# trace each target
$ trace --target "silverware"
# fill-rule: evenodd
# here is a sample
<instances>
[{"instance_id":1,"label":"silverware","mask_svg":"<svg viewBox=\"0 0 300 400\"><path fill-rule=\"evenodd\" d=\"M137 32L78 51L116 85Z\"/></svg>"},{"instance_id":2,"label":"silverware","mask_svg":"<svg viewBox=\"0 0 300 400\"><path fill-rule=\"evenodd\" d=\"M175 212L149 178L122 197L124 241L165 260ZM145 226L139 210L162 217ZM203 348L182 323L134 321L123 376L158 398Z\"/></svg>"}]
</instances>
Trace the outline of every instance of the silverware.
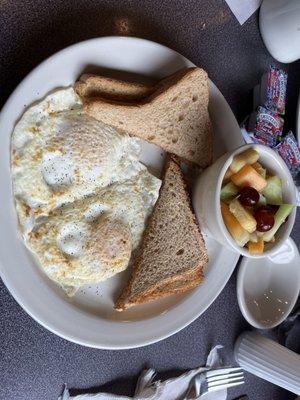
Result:
<instances>
[{"instance_id":1,"label":"silverware","mask_svg":"<svg viewBox=\"0 0 300 400\"><path fill-rule=\"evenodd\" d=\"M231 368L221 368L207 371L195 376L191 383L186 395L184 396L183 400L187 400L193 396L194 397L200 396L207 393L225 389L241 385L244 383L244 379L243 370L238 367L233 367Z\"/></svg>"},{"instance_id":2,"label":"silverware","mask_svg":"<svg viewBox=\"0 0 300 400\"><path fill-rule=\"evenodd\" d=\"M244 379L243 372L241 368L227 368L214 370L206 372L206 378L207 388L206 392L201 393L201 395L207 392L210 392L228 388L240 385L244 383Z\"/></svg>"}]
</instances>

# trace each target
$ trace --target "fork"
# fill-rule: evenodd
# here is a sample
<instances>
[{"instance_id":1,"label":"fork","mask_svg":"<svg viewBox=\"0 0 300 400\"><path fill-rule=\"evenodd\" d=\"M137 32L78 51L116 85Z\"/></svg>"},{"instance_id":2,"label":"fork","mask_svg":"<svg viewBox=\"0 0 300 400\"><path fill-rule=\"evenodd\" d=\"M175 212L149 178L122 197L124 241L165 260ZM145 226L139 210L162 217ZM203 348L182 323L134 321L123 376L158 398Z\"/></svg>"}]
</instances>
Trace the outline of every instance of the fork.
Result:
<instances>
[{"instance_id":1,"label":"fork","mask_svg":"<svg viewBox=\"0 0 300 400\"><path fill-rule=\"evenodd\" d=\"M238 367L232 367L228 368L221 368L204 372L199 374L195 376L193 380L191 381L190 386L183 400L188 400L191 395L197 397L207 393L229 388L231 387L238 386L244 383L244 378L242 369Z\"/></svg>"}]
</instances>

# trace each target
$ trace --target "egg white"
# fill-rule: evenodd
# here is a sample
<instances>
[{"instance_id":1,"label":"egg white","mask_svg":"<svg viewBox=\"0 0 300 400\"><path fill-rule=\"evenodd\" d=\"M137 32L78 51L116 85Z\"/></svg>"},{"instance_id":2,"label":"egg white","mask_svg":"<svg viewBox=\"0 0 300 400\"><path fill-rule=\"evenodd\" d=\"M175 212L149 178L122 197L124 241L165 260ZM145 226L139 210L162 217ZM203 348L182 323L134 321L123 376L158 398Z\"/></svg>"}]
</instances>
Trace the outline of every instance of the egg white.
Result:
<instances>
[{"instance_id":1,"label":"egg white","mask_svg":"<svg viewBox=\"0 0 300 400\"><path fill-rule=\"evenodd\" d=\"M26 241L28 248L35 253L44 269L50 278L64 286L78 287L87 283L96 283L104 280L123 270L127 267L133 250L139 246L147 219L157 198L157 191L159 187L159 180L149 180L148 172L142 171L135 179L112 185L108 188L101 189L98 193L59 207L47 218L37 223L32 231L28 235Z\"/></svg>"}]
</instances>

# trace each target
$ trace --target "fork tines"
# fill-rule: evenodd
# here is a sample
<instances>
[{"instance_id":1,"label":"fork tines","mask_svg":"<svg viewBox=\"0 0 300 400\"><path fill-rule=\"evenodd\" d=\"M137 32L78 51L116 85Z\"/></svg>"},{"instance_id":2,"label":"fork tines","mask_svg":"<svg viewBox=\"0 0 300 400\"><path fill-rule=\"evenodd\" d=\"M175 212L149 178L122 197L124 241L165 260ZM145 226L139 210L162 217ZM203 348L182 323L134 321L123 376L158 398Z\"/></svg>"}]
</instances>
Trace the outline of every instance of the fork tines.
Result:
<instances>
[{"instance_id":1,"label":"fork tines","mask_svg":"<svg viewBox=\"0 0 300 400\"><path fill-rule=\"evenodd\" d=\"M244 377L243 372L241 368L223 368L221 369L208 371L206 374L207 387L209 392L219 390L236 386L240 385L244 383Z\"/></svg>"}]
</instances>

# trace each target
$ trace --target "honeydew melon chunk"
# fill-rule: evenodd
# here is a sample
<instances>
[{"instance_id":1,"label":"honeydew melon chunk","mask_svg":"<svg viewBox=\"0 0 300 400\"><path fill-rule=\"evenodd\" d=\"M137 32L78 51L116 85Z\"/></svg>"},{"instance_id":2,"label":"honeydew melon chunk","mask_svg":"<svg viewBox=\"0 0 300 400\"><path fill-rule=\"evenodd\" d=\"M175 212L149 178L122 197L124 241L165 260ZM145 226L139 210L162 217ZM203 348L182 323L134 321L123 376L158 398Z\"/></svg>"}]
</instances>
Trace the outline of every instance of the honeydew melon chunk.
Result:
<instances>
[{"instance_id":1,"label":"honeydew melon chunk","mask_svg":"<svg viewBox=\"0 0 300 400\"><path fill-rule=\"evenodd\" d=\"M275 221L273 228L263 234L262 239L266 242L270 242L278 230L284 222L291 212L294 207L294 205L286 204L281 204L274 217Z\"/></svg>"},{"instance_id":2,"label":"honeydew melon chunk","mask_svg":"<svg viewBox=\"0 0 300 400\"><path fill-rule=\"evenodd\" d=\"M267 202L265 197L260 193L259 194L259 200L257 204L257 206L263 206L267 205Z\"/></svg>"},{"instance_id":3,"label":"honeydew melon chunk","mask_svg":"<svg viewBox=\"0 0 300 400\"><path fill-rule=\"evenodd\" d=\"M238 187L231 182L228 182L221 190L220 197L222 201L229 199L231 199L237 195L239 191Z\"/></svg>"},{"instance_id":4,"label":"honeydew melon chunk","mask_svg":"<svg viewBox=\"0 0 300 400\"><path fill-rule=\"evenodd\" d=\"M267 204L276 205L281 205L283 201L282 198L282 181L277 175L267 178L267 186L263 189L262 193L265 197L267 202Z\"/></svg>"}]
</instances>

